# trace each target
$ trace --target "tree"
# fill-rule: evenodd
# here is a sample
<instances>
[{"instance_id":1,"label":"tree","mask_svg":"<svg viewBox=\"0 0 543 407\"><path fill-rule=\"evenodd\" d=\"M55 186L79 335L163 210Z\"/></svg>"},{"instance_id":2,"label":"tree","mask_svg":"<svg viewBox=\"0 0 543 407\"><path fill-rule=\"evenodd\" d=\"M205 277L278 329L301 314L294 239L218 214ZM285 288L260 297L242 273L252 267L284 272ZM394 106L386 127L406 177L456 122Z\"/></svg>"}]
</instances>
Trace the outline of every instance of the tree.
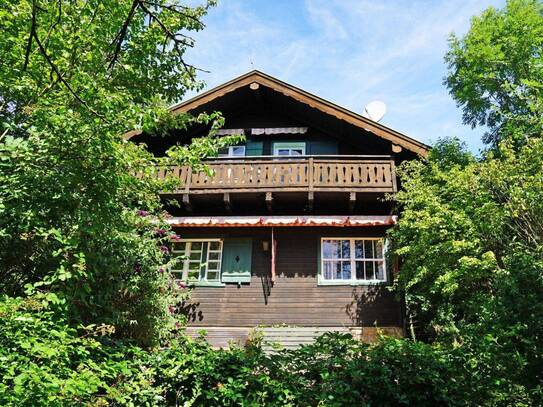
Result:
<instances>
[{"instance_id":1,"label":"tree","mask_svg":"<svg viewBox=\"0 0 543 407\"><path fill-rule=\"evenodd\" d=\"M488 126L488 131L482 140L491 146L496 147L501 139L513 138L522 143L527 137L541 135L543 127L543 42L543 3L539 0L508 0L504 9L489 8L479 16L473 17L470 29L464 37L460 38L453 34L449 42L450 48L445 57L448 68L448 73L444 81L454 99L462 109L464 123L473 126Z\"/></svg>"},{"instance_id":2,"label":"tree","mask_svg":"<svg viewBox=\"0 0 543 407\"><path fill-rule=\"evenodd\" d=\"M460 345L473 354L477 364L491 356L492 365L484 368L497 380L510 380L535 392L542 380L543 331L539 322L543 316L543 154L543 139L531 138L521 148L513 147L512 142L501 144L496 154L490 153L482 160L477 160L456 140L440 142L431 152L426 162L413 162L403 165L400 171L403 189L396 197L404 209L398 226L392 233L395 251L403 260L396 288L404 295L415 338L455 347Z\"/></svg>"},{"instance_id":3,"label":"tree","mask_svg":"<svg viewBox=\"0 0 543 407\"><path fill-rule=\"evenodd\" d=\"M203 29L202 18L214 3L210 1L197 8L164 1L64 0L0 1L2 32L0 39L0 282L1 292L11 295L33 294L67 312L72 324L109 324L115 326L118 335L137 339L143 343L155 343L167 334L177 320L172 306L183 292L173 285L167 274L169 229L164 223L159 191L172 186L172 179L161 183L156 176L156 166L175 163L197 166L200 161L234 139L213 137L214 131L223 123L217 114L171 116L166 106L182 97L187 90L200 88L203 84L195 79L197 69L185 61L185 50L195 44L188 32ZM122 136L128 130L139 129L160 135L173 126L183 127L195 122L208 123L212 137L197 140L191 147L171 149L167 157L154 157L144 147L125 142Z\"/></svg>"}]
</instances>

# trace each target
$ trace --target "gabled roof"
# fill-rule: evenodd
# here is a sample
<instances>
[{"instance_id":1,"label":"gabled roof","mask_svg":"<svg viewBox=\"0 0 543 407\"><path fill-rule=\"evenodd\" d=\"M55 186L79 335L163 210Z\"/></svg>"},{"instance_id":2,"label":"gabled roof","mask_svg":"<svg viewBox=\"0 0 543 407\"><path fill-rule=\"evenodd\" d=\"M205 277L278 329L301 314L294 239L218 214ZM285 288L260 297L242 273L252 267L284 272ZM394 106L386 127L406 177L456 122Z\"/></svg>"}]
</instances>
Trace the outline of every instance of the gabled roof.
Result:
<instances>
[{"instance_id":1,"label":"gabled roof","mask_svg":"<svg viewBox=\"0 0 543 407\"><path fill-rule=\"evenodd\" d=\"M363 129L417 154L425 156L429 150L429 146L410 137L335 104L257 70L254 70L171 107L173 113L189 112L211 101L241 88L255 83L264 86L318 110ZM129 138L139 133L139 131L126 133L125 138Z\"/></svg>"}]
</instances>

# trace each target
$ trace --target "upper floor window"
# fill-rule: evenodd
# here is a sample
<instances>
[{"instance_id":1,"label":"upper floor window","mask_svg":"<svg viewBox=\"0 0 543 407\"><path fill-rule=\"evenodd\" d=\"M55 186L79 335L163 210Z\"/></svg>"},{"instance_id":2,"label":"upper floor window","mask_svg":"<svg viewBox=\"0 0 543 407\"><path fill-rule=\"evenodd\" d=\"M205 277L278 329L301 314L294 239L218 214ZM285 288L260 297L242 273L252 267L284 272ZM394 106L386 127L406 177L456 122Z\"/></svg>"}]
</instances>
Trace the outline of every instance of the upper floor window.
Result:
<instances>
[{"instance_id":1,"label":"upper floor window","mask_svg":"<svg viewBox=\"0 0 543 407\"><path fill-rule=\"evenodd\" d=\"M200 239L184 240L173 243L172 254L177 257L181 257L172 270L172 274L178 279L191 282L220 282L222 251L222 241L218 239L210 239L206 240Z\"/></svg>"},{"instance_id":2,"label":"upper floor window","mask_svg":"<svg viewBox=\"0 0 543 407\"><path fill-rule=\"evenodd\" d=\"M380 238L323 238L321 244L321 276L322 282L337 283L386 282L386 277L384 239Z\"/></svg>"},{"instance_id":3,"label":"upper floor window","mask_svg":"<svg viewBox=\"0 0 543 407\"><path fill-rule=\"evenodd\" d=\"M230 146L220 150L218 156L221 157L236 157L245 156L246 151L246 147L244 146Z\"/></svg>"},{"instance_id":4,"label":"upper floor window","mask_svg":"<svg viewBox=\"0 0 543 407\"><path fill-rule=\"evenodd\" d=\"M306 142L278 142L273 144L273 156L301 156L306 154Z\"/></svg>"}]
</instances>

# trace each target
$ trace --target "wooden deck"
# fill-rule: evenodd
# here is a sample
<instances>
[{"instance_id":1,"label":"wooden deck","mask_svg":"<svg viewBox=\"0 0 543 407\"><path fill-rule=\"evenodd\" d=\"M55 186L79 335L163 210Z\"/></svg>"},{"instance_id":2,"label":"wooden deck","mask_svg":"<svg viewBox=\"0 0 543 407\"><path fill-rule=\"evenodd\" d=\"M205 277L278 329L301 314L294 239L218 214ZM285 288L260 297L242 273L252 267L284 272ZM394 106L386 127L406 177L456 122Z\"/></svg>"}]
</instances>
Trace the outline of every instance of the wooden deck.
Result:
<instances>
[{"instance_id":1,"label":"wooden deck","mask_svg":"<svg viewBox=\"0 0 543 407\"><path fill-rule=\"evenodd\" d=\"M180 180L180 187L173 194L204 194L240 192L370 192L391 193L396 192L396 180L393 160L387 156L336 156L330 157L311 156L297 158L251 157L211 160L206 162L209 172L194 172L188 167L179 166L159 169L158 175L162 180L166 177L173 177Z\"/></svg>"}]
</instances>

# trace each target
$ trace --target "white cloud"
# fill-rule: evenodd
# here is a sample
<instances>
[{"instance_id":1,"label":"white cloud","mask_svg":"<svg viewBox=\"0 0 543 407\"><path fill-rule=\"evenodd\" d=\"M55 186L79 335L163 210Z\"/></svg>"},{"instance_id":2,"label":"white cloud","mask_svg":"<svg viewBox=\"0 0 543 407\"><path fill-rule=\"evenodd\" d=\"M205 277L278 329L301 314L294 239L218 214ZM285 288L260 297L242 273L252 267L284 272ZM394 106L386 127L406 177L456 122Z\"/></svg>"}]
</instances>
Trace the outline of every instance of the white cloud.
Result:
<instances>
[{"instance_id":1,"label":"white cloud","mask_svg":"<svg viewBox=\"0 0 543 407\"><path fill-rule=\"evenodd\" d=\"M503 0L406 1L332 0L280 0L272 2L257 0L223 0L208 16L206 29L197 35L197 46L187 54L191 62L212 72L202 76L212 87L250 70L254 67L348 108L358 111L370 100L381 99L388 104L388 112L383 122L400 131L426 142L444 136L455 135L467 140L474 151L480 147L480 131L475 132L461 124L461 115L441 83L446 72L442 58L447 48L447 37L452 31L462 33L468 29L470 17L492 4Z\"/></svg>"}]
</instances>

